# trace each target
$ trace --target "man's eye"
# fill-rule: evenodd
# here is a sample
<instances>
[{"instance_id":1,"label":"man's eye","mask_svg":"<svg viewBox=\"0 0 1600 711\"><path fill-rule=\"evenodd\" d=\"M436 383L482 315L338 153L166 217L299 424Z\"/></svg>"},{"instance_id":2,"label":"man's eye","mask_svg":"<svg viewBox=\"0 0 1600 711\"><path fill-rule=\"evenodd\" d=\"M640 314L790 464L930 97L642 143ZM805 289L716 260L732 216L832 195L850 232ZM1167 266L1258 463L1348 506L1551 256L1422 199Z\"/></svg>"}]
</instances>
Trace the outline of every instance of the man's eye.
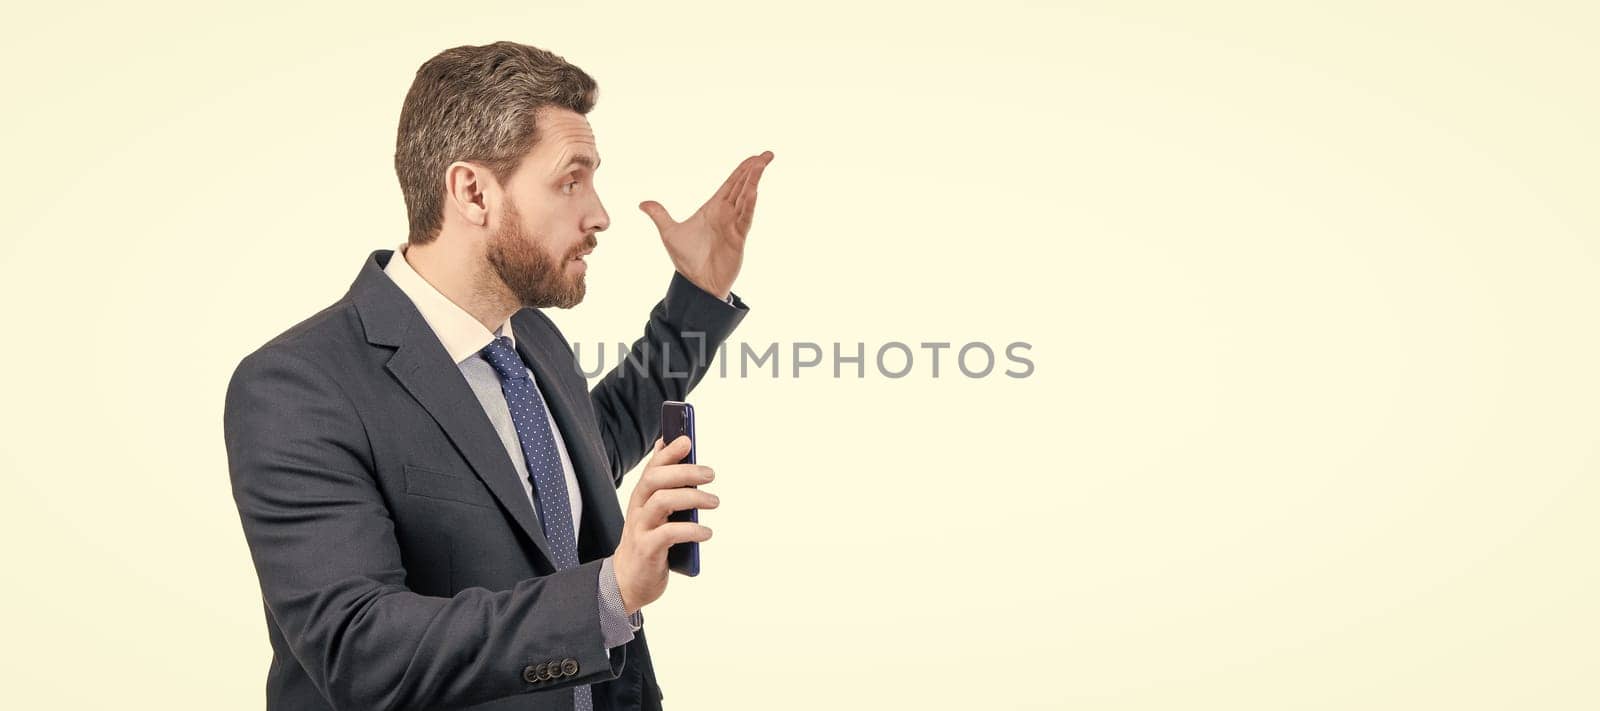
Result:
<instances>
[{"instance_id":1,"label":"man's eye","mask_svg":"<svg viewBox=\"0 0 1600 711\"><path fill-rule=\"evenodd\" d=\"M579 181L570 181L563 187L563 191L570 194L576 187L579 183Z\"/></svg>"}]
</instances>

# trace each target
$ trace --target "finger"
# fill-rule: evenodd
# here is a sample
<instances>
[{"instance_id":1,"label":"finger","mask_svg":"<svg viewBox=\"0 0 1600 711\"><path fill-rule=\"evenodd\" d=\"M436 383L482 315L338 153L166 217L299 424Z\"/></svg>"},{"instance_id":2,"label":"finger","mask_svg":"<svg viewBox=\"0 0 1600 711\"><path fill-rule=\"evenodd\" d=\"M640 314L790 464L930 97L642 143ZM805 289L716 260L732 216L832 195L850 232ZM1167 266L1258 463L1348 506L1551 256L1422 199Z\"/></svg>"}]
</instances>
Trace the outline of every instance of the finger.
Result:
<instances>
[{"instance_id":1,"label":"finger","mask_svg":"<svg viewBox=\"0 0 1600 711\"><path fill-rule=\"evenodd\" d=\"M684 459L690 450L690 441L687 435L680 435L671 443L663 446L659 437L654 451L629 500L628 507L630 511L641 506L655 489L661 488L657 481L661 475L655 473L657 469L673 466ZM692 467L699 465L686 465Z\"/></svg>"},{"instance_id":2,"label":"finger","mask_svg":"<svg viewBox=\"0 0 1600 711\"><path fill-rule=\"evenodd\" d=\"M753 192L747 201L735 211L735 232L739 235L741 239L748 235L753 221L753 216L757 195Z\"/></svg>"},{"instance_id":3,"label":"finger","mask_svg":"<svg viewBox=\"0 0 1600 711\"><path fill-rule=\"evenodd\" d=\"M760 162L763 157L758 155L746 159L746 163L743 167L737 180L726 199L729 204L735 204L747 183L749 176Z\"/></svg>"},{"instance_id":4,"label":"finger","mask_svg":"<svg viewBox=\"0 0 1600 711\"><path fill-rule=\"evenodd\" d=\"M719 189L714 198L726 201L731 201L737 190L742 183L743 177L750 167L754 156L745 159L738 165Z\"/></svg>"},{"instance_id":5,"label":"finger","mask_svg":"<svg viewBox=\"0 0 1600 711\"><path fill-rule=\"evenodd\" d=\"M678 436L671 442L662 447L656 449L646 466L647 470L655 467L678 464L688 455L692 442L687 434ZM663 441L658 437L657 442Z\"/></svg>"},{"instance_id":6,"label":"finger","mask_svg":"<svg viewBox=\"0 0 1600 711\"><path fill-rule=\"evenodd\" d=\"M660 232L665 233L668 228L677 223L660 203L653 201L645 201L640 203L639 207L652 221Z\"/></svg>"},{"instance_id":7,"label":"finger","mask_svg":"<svg viewBox=\"0 0 1600 711\"><path fill-rule=\"evenodd\" d=\"M773 155L769 150L758 157L762 160L758 160L747 173L738 193L735 202L736 209L741 213L752 207L760 179L766 166L770 163Z\"/></svg>"},{"instance_id":8,"label":"finger","mask_svg":"<svg viewBox=\"0 0 1600 711\"><path fill-rule=\"evenodd\" d=\"M647 469L641 478L640 487L646 488L646 492L641 500L642 505L655 491L681 487L693 487L708 483L716 478L714 472L710 467L694 464L675 464Z\"/></svg>"},{"instance_id":9,"label":"finger","mask_svg":"<svg viewBox=\"0 0 1600 711\"><path fill-rule=\"evenodd\" d=\"M753 156L741 162L725 181L713 198L719 200L731 200L742 180L744 174L757 156Z\"/></svg>"},{"instance_id":10,"label":"finger","mask_svg":"<svg viewBox=\"0 0 1600 711\"><path fill-rule=\"evenodd\" d=\"M637 507L645 498L641 494L640 489L644 488L643 475L641 475L639 483L635 485L635 489L629 500L628 509L631 510ZM655 463L656 457L660 456L664 446L663 439L658 436L653 445L651 456L646 466L646 472Z\"/></svg>"},{"instance_id":11,"label":"finger","mask_svg":"<svg viewBox=\"0 0 1600 711\"><path fill-rule=\"evenodd\" d=\"M651 531L645 535L644 539L647 550L652 556L659 556L670 546L678 543L691 542L703 542L709 540L712 536L712 529L704 525L692 522L669 522Z\"/></svg>"},{"instance_id":12,"label":"finger","mask_svg":"<svg viewBox=\"0 0 1600 711\"><path fill-rule=\"evenodd\" d=\"M714 509L719 507L721 498L703 489L682 487L684 488L666 488L656 491L639 511L634 515L644 515L646 528L651 528L659 525L668 520L669 516L675 512L693 509Z\"/></svg>"},{"instance_id":13,"label":"finger","mask_svg":"<svg viewBox=\"0 0 1600 711\"><path fill-rule=\"evenodd\" d=\"M761 154L751 157L749 166L742 175L739 182L736 186L733 195L736 201L741 194L742 195L750 183L751 176L759 173L770 160L771 152L767 151Z\"/></svg>"}]
</instances>

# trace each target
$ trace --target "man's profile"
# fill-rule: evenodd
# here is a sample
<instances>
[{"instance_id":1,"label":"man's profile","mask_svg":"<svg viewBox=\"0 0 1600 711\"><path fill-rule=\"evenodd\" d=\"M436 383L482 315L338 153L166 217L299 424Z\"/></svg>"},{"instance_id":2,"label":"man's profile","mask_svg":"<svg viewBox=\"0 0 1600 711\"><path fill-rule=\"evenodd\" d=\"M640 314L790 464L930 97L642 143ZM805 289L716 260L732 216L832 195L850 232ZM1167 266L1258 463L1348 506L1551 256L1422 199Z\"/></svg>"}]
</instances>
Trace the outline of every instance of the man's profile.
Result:
<instances>
[{"instance_id":1,"label":"man's profile","mask_svg":"<svg viewBox=\"0 0 1600 711\"><path fill-rule=\"evenodd\" d=\"M656 437L663 400L684 400L748 309L733 291L769 151L744 160L700 209L680 223L653 201L639 205L656 226L675 271L628 358L590 390L566 340L541 308L571 308L585 297L586 256L610 222L592 180L602 161L586 116L597 101L596 81L557 55L525 44L499 43L448 49L421 65L402 106L394 161L410 223L405 243L370 253L344 297L272 339L240 362L227 389L224 428L233 494L259 580L273 657L265 688L268 709L659 709L663 698L653 670L640 610L664 594L669 545L711 537L705 525L667 520L673 510L718 507L709 466L677 463L689 450L687 438L664 443ZM648 457L625 513L616 502L624 475Z\"/></svg>"}]
</instances>

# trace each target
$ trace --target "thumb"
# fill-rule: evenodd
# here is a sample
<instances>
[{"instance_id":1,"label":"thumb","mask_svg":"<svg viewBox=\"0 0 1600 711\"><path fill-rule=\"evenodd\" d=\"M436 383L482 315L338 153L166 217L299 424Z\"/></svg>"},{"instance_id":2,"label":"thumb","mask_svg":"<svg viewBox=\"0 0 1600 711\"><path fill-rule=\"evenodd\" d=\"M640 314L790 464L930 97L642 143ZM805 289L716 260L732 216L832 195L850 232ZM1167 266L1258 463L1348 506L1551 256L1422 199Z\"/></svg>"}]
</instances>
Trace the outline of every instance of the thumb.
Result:
<instances>
[{"instance_id":1,"label":"thumb","mask_svg":"<svg viewBox=\"0 0 1600 711\"><path fill-rule=\"evenodd\" d=\"M671 226L675 223L664 207L655 201L647 201L640 203L639 208L648 215L655 224L659 231L665 232Z\"/></svg>"}]
</instances>

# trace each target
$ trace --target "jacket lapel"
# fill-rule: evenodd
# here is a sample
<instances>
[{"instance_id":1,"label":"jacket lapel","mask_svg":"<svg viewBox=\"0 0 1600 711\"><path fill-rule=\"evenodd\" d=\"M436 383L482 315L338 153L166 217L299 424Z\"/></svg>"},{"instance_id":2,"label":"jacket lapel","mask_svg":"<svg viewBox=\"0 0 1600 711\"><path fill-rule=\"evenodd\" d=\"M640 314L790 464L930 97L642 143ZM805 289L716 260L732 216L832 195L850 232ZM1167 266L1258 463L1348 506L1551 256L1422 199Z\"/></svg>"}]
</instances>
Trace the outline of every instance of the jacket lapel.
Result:
<instances>
[{"instance_id":1,"label":"jacket lapel","mask_svg":"<svg viewBox=\"0 0 1600 711\"><path fill-rule=\"evenodd\" d=\"M435 334L431 331L404 293L381 271L393 250L374 251L352 288L369 342L398 348L385 366L440 426L477 475L523 531L552 568L555 560L517 473L482 406Z\"/></svg>"},{"instance_id":2,"label":"jacket lapel","mask_svg":"<svg viewBox=\"0 0 1600 711\"><path fill-rule=\"evenodd\" d=\"M606 555L617 548L623 526L623 519L616 498L616 486L611 477L608 457L601 448L597 433L586 429L593 417L581 417L579 408L592 408L580 368L563 343L552 343L549 337L539 338L544 329L523 322L524 311L511 319L517 348L534 373L541 393L561 432L564 443L576 470L583 496L583 519L595 524ZM580 385L575 389L568 383Z\"/></svg>"}]
</instances>

